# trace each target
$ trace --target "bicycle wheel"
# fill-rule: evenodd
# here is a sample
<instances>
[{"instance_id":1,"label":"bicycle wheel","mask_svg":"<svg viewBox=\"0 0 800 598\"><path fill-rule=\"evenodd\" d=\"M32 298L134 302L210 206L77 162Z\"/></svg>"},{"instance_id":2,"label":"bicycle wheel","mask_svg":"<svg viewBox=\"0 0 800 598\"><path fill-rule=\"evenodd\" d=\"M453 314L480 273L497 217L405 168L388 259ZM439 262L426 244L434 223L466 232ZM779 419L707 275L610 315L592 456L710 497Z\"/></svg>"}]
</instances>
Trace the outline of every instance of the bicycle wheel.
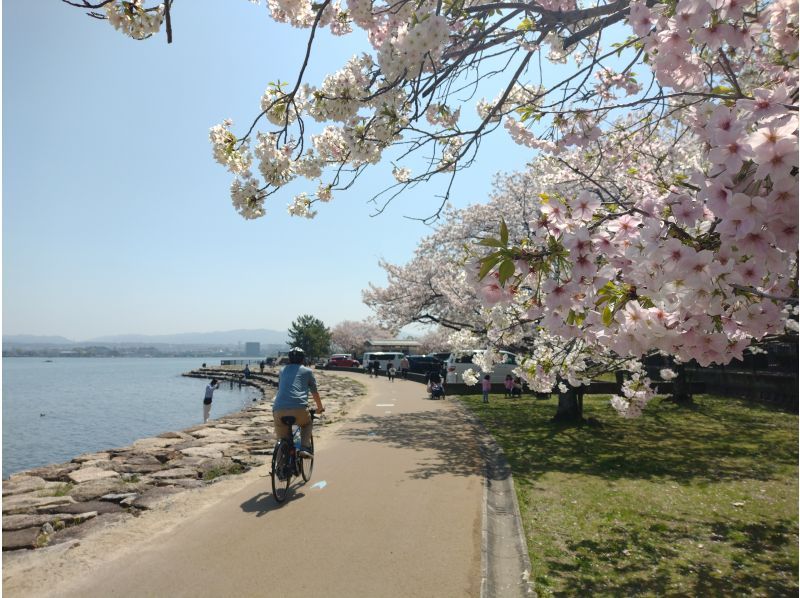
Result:
<instances>
[{"instance_id":1,"label":"bicycle wheel","mask_svg":"<svg viewBox=\"0 0 800 598\"><path fill-rule=\"evenodd\" d=\"M300 459L300 472L304 481L307 482L310 480L312 474L314 462L313 456L311 459L305 458ZM312 455L314 446L313 441L313 437L311 443Z\"/></svg>"},{"instance_id":2,"label":"bicycle wheel","mask_svg":"<svg viewBox=\"0 0 800 598\"><path fill-rule=\"evenodd\" d=\"M292 474L289 470L289 459L288 444L282 440L276 446L273 452L272 461L271 481L273 494L276 502L280 503L284 502L287 496Z\"/></svg>"}]
</instances>

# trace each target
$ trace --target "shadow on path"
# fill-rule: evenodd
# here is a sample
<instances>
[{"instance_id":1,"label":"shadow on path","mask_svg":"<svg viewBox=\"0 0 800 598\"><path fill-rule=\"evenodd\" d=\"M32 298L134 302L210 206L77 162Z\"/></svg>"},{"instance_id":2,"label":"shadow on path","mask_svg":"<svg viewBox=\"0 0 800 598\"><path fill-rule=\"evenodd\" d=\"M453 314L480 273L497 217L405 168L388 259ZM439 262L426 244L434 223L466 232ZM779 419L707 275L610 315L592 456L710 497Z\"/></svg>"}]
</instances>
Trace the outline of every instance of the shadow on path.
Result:
<instances>
[{"instance_id":1,"label":"shadow on path","mask_svg":"<svg viewBox=\"0 0 800 598\"><path fill-rule=\"evenodd\" d=\"M256 517L261 517L275 510L288 507L293 501L301 498L305 495L302 489L302 483L295 479L292 484L286 500L283 504L278 504L273 497L271 491L263 491L244 502L240 506L241 510L247 513L255 513Z\"/></svg>"},{"instance_id":2,"label":"shadow on path","mask_svg":"<svg viewBox=\"0 0 800 598\"><path fill-rule=\"evenodd\" d=\"M437 410L376 417L368 415L360 416L353 421L353 425L341 430L338 435L350 440L385 443L393 447L429 452L433 451L435 456L426 456L420 458L415 469L408 472L413 479L426 479L437 475L448 474L463 476L481 476L483 472L481 455L477 441L480 433L473 425L466 421L462 412Z\"/></svg>"}]
</instances>

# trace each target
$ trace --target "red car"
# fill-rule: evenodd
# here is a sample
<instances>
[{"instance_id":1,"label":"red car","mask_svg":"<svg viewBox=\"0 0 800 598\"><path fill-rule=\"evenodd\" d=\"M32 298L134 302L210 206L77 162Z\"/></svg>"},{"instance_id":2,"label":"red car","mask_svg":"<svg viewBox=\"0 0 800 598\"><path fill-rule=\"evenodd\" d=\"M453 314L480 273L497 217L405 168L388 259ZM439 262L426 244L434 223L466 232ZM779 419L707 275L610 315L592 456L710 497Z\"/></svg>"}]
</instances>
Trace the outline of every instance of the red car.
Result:
<instances>
[{"instance_id":1,"label":"red car","mask_svg":"<svg viewBox=\"0 0 800 598\"><path fill-rule=\"evenodd\" d=\"M360 362L354 359L349 356L339 355L333 355L328 361L325 367L327 368L336 367L360 367Z\"/></svg>"}]
</instances>

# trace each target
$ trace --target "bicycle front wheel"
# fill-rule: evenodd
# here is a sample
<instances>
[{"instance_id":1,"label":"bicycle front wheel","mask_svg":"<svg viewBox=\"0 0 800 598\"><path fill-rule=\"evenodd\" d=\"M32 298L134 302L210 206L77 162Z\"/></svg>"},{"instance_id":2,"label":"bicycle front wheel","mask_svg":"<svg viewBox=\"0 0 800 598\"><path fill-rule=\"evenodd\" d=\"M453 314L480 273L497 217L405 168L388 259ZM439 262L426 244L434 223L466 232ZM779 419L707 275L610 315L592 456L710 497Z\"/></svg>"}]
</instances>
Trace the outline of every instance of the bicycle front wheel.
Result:
<instances>
[{"instance_id":1,"label":"bicycle front wheel","mask_svg":"<svg viewBox=\"0 0 800 598\"><path fill-rule=\"evenodd\" d=\"M289 451L288 444L284 441L279 441L273 452L272 461L271 482L273 495L277 503L284 502L288 494L291 478L291 474L289 466Z\"/></svg>"},{"instance_id":2,"label":"bicycle front wheel","mask_svg":"<svg viewBox=\"0 0 800 598\"><path fill-rule=\"evenodd\" d=\"M314 457L310 458L311 459L305 458L300 459L300 472L304 481L307 482L310 480L312 474L314 462ZM314 454L314 450L313 437L311 443L312 455Z\"/></svg>"}]
</instances>

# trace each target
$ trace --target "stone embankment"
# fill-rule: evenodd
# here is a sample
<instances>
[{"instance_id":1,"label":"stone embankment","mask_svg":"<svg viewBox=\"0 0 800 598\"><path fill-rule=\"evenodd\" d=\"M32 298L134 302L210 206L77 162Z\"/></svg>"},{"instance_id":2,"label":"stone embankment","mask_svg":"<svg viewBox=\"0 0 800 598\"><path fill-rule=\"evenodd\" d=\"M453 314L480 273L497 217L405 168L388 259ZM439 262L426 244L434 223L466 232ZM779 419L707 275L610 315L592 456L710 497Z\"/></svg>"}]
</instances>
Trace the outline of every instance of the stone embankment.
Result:
<instances>
[{"instance_id":1,"label":"stone embankment","mask_svg":"<svg viewBox=\"0 0 800 598\"><path fill-rule=\"evenodd\" d=\"M263 397L245 409L178 432L166 432L155 437L138 440L133 445L79 456L66 463L44 466L15 474L3 482L2 517L3 550L31 549L78 539L97 527L125 517L138 516L141 511L156 507L162 499L174 493L200 488L225 476L242 473L267 462L274 444L271 410L271 402L277 382L277 371L269 369L263 373L255 373L244 381L240 367L228 368L204 368L183 374L190 377L211 378L254 386L261 391ZM326 423L333 423L346 413L348 403L364 393L364 387L355 381L321 372L315 372L326 409Z\"/></svg>"}]
</instances>

